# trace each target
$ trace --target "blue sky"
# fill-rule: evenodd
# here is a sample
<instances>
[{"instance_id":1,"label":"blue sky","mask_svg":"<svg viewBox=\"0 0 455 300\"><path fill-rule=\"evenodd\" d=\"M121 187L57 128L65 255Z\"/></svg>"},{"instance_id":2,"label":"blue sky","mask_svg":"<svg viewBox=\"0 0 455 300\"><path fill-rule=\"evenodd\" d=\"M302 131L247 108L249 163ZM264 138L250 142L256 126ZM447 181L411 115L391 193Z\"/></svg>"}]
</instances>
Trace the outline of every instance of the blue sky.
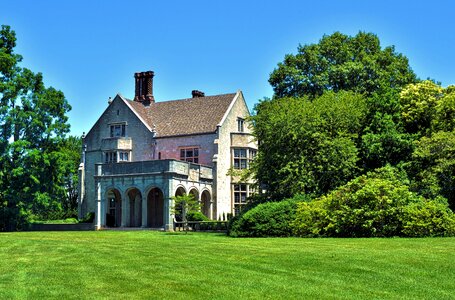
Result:
<instances>
[{"instance_id":1,"label":"blue sky","mask_svg":"<svg viewBox=\"0 0 455 300\"><path fill-rule=\"evenodd\" d=\"M189 98L193 89L202 90L208 95L234 92L241 88L251 109L258 100L272 95L272 90L268 83L269 74L287 53L295 53L299 44L317 43L322 36L337 31L351 35L361 31L373 32L379 36L382 46L395 45L397 51L407 56L413 69L420 78L433 78L444 85L455 84L455 5L450 1L285 1L95 1L43 1L0 0L0 24L9 24L18 36L16 52L24 56L22 66L43 73L46 85L62 90L73 108L69 115L72 135L79 135L88 131L106 107L108 98L120 93L131 99L134 95L134 72L150 70L155 71L154 92L156 101Z\"/></svg>"}]
</instances>

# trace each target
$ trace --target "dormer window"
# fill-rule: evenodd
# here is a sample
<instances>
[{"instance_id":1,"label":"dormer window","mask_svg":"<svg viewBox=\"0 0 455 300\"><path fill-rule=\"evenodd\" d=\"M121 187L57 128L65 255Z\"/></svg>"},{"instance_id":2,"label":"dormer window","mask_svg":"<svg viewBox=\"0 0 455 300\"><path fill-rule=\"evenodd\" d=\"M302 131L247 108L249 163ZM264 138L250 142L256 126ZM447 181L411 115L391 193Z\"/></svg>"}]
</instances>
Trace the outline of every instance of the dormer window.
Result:
<instances>
[{"instance_id":1,"label":"dormer window","mask_svg":"<svg viewBox=\"0 0 455 300\"><path fill-rule=\"evenodd\" d=\"M244 125L245 119L241 118L240 118L237 119L238 127L238 132L244 132Z\"/></svg>"},{"instance_id":2,"label":"dormer window","mask_svg":"<svg viewBox=\"0 0 455 300\"><path fill-rule=\"evenodd\" d=\"M126 135L126 124L114 124L110 125L110 137L125 137Z\"/></svg>"}]
</instances>

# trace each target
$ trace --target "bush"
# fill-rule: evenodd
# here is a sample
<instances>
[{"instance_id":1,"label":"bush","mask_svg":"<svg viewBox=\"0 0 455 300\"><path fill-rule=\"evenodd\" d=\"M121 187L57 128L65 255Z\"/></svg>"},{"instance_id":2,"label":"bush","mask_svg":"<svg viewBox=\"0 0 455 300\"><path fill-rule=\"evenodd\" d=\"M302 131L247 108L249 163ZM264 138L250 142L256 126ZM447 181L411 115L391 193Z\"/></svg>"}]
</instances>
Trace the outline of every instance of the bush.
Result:
<instances>
[{"instance_id":1,"label":"bush","mask_svg":"<svg viewBox=\"0 0 455 300\"><path fill-rule=\"evenodd\" d=\"M202 212L198 211L191 211L187 213L187 220L190 221L209 221L209 217L208 219Z\"/></svg>"},{"instance_id":2,"label":"bush","mask_svg":"<svg viewBox=\"0 0 455 300\"><path fill-rule=\"evenodd\" d=\"M95 218L95 214L94 212L90 212L88 213L87 213L85 217L80 220L79 223L93 223Z\"/></svg>"},{"instance_id":3,"label":"bush","mask_svg":"<svg viewBox=\"0 0 455 300\"><path fill-rule=\"evenodd\" d=\"M435 235L453 235L452 225L455 220L447 205L441 202L430 201L410 191L402 174L392 167L384 167L374 172L361 176L332 192L312 202L303 202L298 204L295 221L291 225L296 235L301 236L358 237L422 236ZM423 229L427 225L430 229Z\"/></svg>"},{"instance_id":4,"label":"bush","mask_svg":"<svg viewBox=\"0 0 455 300\"><path fill-rule=\"evenodd\" d=\"M447 206L447 204L435 201L425 201L420 203L416 203L406 206L404 210L401 219L403 224L403 228L402 232L404 236L414 237L435 236L455 236L455 218L454 214Z\"/></svg>"},{"instance_id":5,"label":"bush","mask_svg":"<svg viewBox=\"0 0 455 300\"><path fill-rule=\"evenodd\" d=\"M292 235L292 230L290 223L295 219L296 201L291 199L278 202L269 202L260 204L240 215L232 219L228 233L230 236L237 237L286 237Z\"/></svg>"}]
</instances>

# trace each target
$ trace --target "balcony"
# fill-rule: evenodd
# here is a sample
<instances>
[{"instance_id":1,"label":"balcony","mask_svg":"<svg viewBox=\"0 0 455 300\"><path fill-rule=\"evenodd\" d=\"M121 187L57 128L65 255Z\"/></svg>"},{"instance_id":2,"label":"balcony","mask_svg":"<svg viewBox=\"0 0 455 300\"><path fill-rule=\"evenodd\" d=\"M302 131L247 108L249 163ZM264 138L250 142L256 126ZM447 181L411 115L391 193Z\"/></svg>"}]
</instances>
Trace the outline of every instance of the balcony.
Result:
<instances>
[{"instance_id":1,"label":"balcony","mask_svg":"<svg viewBox=\"0 0 455 300\"><path fill-rule=\"evenodd\" d=\"M168 159L166 160L154 160L148 161L126 162L115 163L97 164L96 167L98 176L130 176L153 175L168 173L183 176L192 181L209 180L213 180L213 171L211 167L204 166L179 160Z\"/></svg>"}]
</instances>

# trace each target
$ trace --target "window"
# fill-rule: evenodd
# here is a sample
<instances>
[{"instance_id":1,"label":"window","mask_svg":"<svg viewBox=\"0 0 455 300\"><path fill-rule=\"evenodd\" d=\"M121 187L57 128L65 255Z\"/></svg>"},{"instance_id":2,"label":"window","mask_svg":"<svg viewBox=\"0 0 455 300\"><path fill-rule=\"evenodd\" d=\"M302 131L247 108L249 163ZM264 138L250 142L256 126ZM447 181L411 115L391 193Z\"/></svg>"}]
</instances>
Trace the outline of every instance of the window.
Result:
<instances>
[{"instance_id":1,"label":"window","mask_svg":"<svg viewBox=\"0 0 455 300\"><path fill-rule=\"evenodd\" d=\"M180 150L180 160L186 161L188 162L199 163L199 148L183 148L181 149Z\"/></svg>"},{"instance_id":2,"label":"window","mask_svg":"<svg viewBox=\"0 0 455 300\"><path fill-rule=\"evenodd\" d=\"M237 169L247 169L247 149L237 148L238 149L234 149L234 168Z\"/></svg>"},{"instance_id":3,"label":"window","mask_svg":"<svg viewBox=\"0 0 455 300\"><path fill-rule=\"evenodd\" d=\"M119 161L129 161L129 152L119 152Z\"/></svg>"},{"instance_id":4,"label":"window","mask_svg":"<svg viewBox=\"0 0 455 300\"><path fill-rule=\"evenodd\" d=\"M105 163L116 163L117 161L117 153L113 151L109 151L111 152L105 152Z\"/></svg>"},{"instance_id":5,"label":"window","mask_svg":"<svg viewBox=\"0 0 455 300\"><path fill-rule=\"evenodd\" d=\"M255 157L257 153L257 150L253 149L239 148L234 148L234 155L233 165L234 169L248 169L251 162Z\"/></svg>"},{"instance_id":6,"label":"window","mask_svg":"<svg viewBox=\"0 0 455 300\"><path fill-rule=\"evenodd\" d=\"M120 152L114 151L108 151L110 152L105 152L105 163L112 163L129 161L129 152L124 152L118 151Z\"/></svg>"},{"instance_id":7,"label":"window","mask_svg":"<svg viewBox=\"0 0 455 300\"><path fill-rule=\"evenodd\" d=\"M237 119L238 127L238 132L244 132L244 124L245 120L241 118L239 118Z\"/></svg>"},{"instance_id":8,"label":"window","mask_svg":"<svg viewBox=\"0 0 455 300\"><path fill-rule=\"evenodd\" d=\"M113 137L125 137L126 135L126 124L114 124L110 126L110 136Z\"/></svg>"},{"instance_id":9,"label":"window","mask_svg":"<svg viewBox=\"0 0 455 300\"><path fill-rule=\"evenodd\" d=\"M247 204L247 184L235 184L233 185L234 205L234 211L235 215L239 214L241 210L243 205Z\"/></svg>"}]
</instances>

